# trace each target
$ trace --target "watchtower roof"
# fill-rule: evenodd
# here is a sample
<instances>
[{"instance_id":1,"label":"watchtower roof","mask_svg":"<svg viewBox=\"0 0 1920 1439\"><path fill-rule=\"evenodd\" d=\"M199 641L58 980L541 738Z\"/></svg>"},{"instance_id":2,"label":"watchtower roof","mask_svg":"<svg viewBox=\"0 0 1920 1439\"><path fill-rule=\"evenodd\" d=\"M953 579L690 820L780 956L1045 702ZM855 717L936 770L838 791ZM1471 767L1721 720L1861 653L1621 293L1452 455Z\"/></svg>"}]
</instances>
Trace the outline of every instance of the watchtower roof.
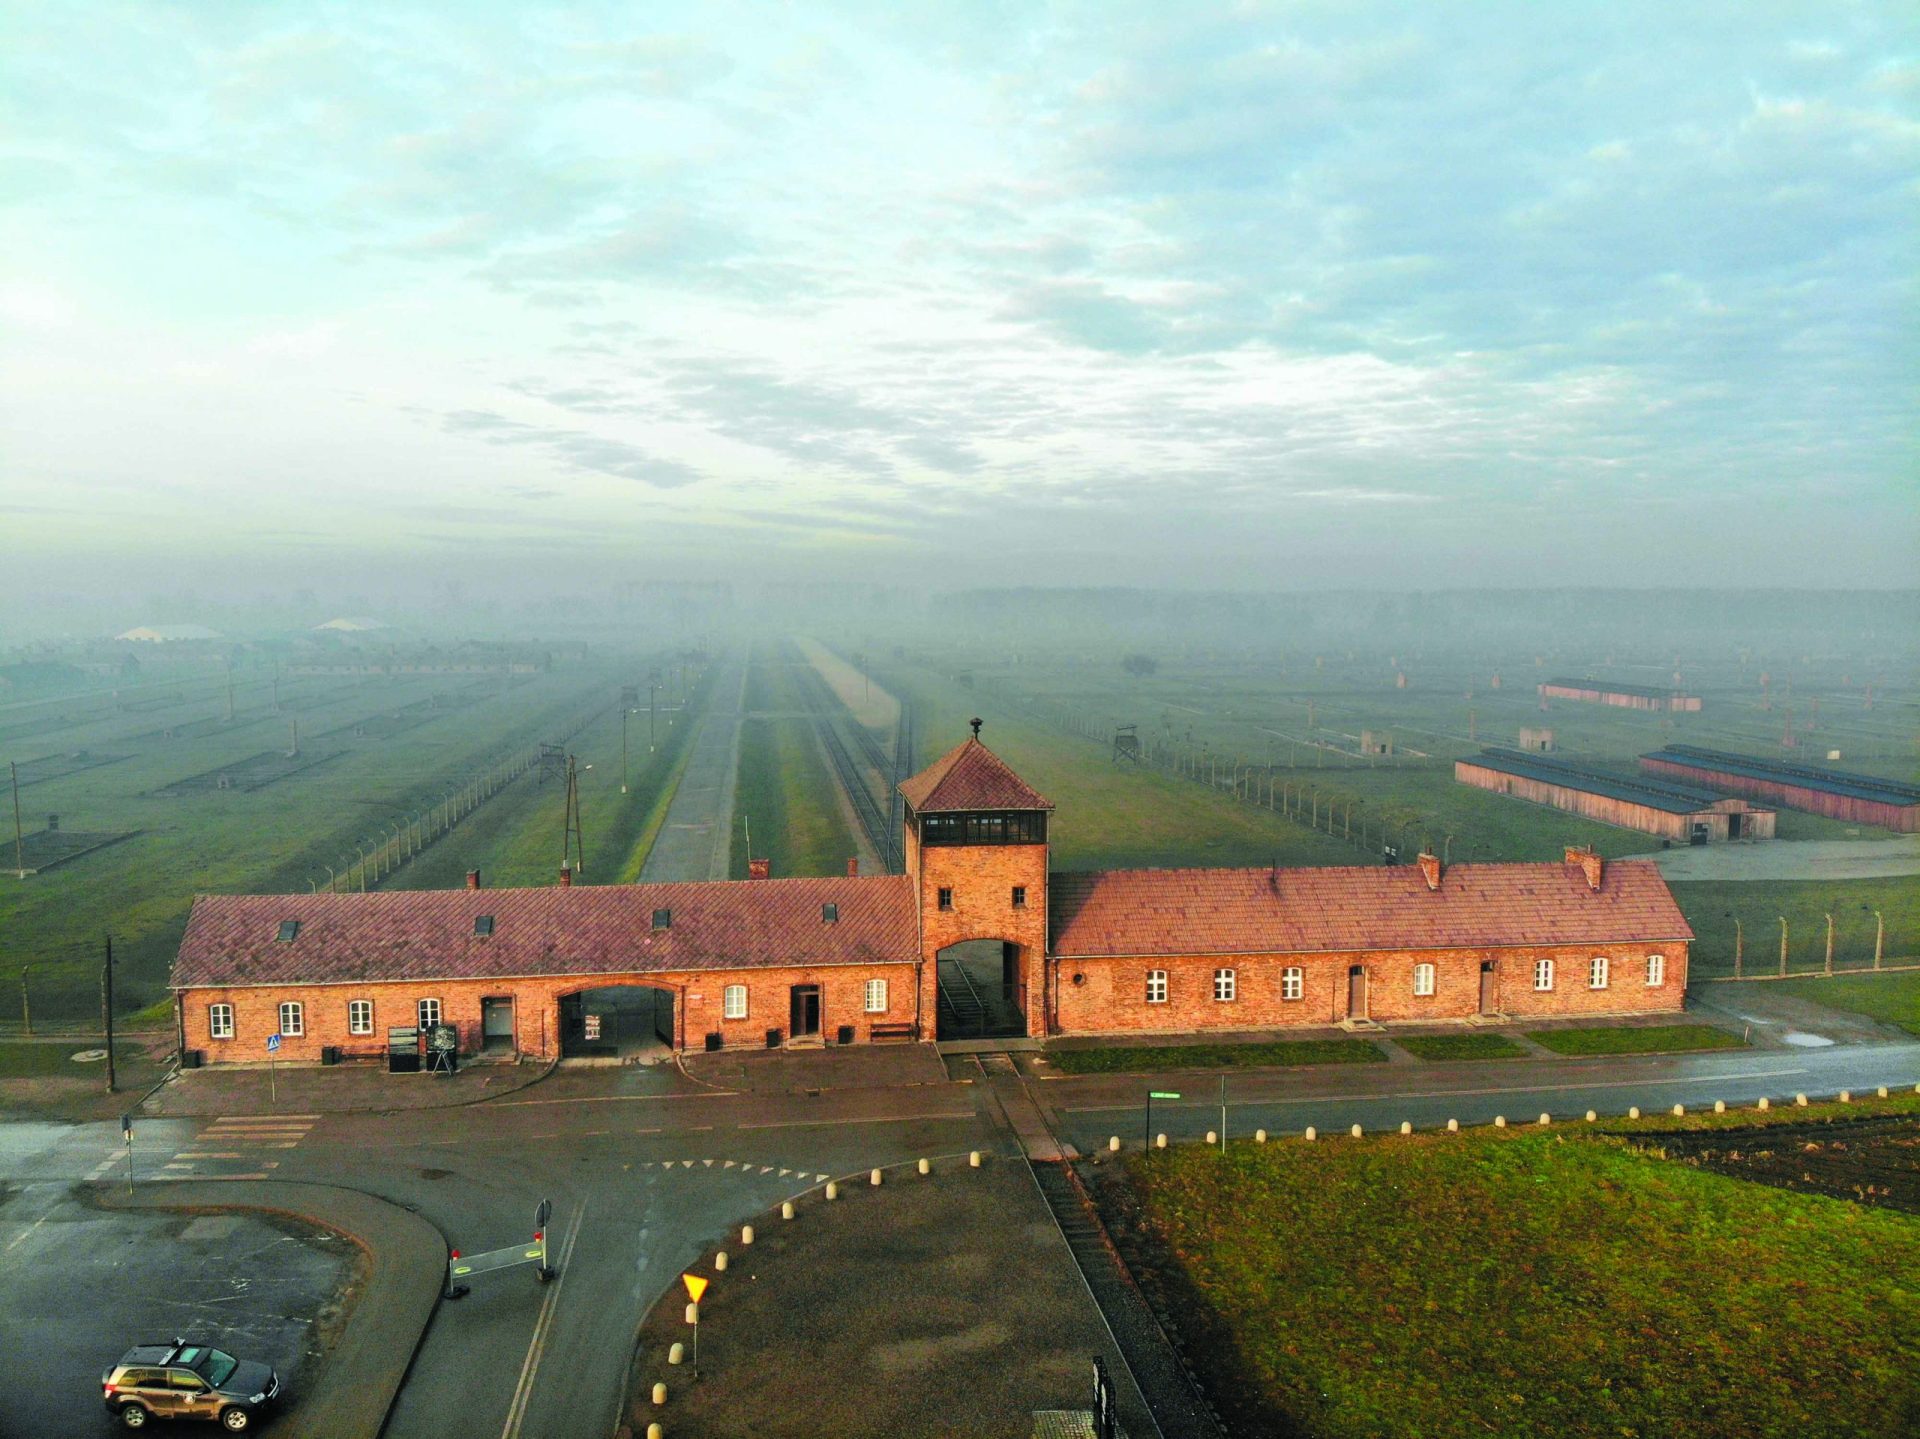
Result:
<instances>
[{"instance_id":1,"label":"watchtower roof","mask_svg":"<svg viewBox=\"0 0 1920 1439\"><path fill-rule=\"evenodd\" d=\"M898 789L915 812L923 814L945 812L996 810L1052 811L1052 803L1028 785L974 735L901 784Z\"/></svg>"}]
</instances>

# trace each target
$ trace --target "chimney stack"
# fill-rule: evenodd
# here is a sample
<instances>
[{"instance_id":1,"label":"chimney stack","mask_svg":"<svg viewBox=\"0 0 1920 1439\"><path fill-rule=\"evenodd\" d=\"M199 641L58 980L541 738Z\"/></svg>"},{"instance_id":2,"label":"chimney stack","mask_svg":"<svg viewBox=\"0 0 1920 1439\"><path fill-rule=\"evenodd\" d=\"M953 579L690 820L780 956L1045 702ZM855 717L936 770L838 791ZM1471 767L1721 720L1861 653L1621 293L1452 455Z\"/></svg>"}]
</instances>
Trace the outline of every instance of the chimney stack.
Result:
<instances>
[{"instance_id":1,"label":"chimney stack","mask_svg":"<svg viewBox=\"0 0 1920 1439\"><path fill-rule=\"evenodd\" d=\"M481 870L475 869L466 872L466 888L470 890L479 890L481 886Z\"/></svg>"},{"instance_id":2,"label":"chimney stack","mask_svg":"<svg viewBox=\"0 0 1920 1439\"><path fill-rule=\"evenodd\" d=\"M1590 889L1597 892L1601 889L1604 866L1604 862L1598 854L1589 848L1569 846L1565 848L1565 862L1570 865L1577 865L1583 870Z\"/></svg>"},{"instance_id":3,"label":"chimney stack","mask_svg":"<svg viewBox=\"0 0 1920 1439\"><path fill-rule=\"evenodd\" d=\"M847 858L846 867L846 873L848 878L857 878L859 875L859 860L857 856Z\"/></svg>"},{"instance_id":4,"label":"chimney stack","mask_svg":"<svg viewBox=\"0 0 1920 1439\"><path fill-rule=\"evenodd\" d=\"M748 862L748 878L752 880L763 880L770 878L770 858L750 858Z\"/></svg>"},{"instance_id":5,"label":"chimney stack","mask_svg":"<svg viewBox=\"0 0 1920 1439\"><path fill-rule=\"evenodd\" d=\"M564 866L559 871L559 887L571 887L573 880L573 871L570 867Z\"/></svg>"},{"instance_id":6,"label":"chimney stack","mask_svg":"<svg viewBox=\"0 0 1920 1439\"><path fill-rule=\"evenodd\" d=\"M1442 864L1440 858L1430 852L1422 851L1417 857L1417 862L1430 891L1439 891L1442 873Z\"/></svg>"}]
</instances>

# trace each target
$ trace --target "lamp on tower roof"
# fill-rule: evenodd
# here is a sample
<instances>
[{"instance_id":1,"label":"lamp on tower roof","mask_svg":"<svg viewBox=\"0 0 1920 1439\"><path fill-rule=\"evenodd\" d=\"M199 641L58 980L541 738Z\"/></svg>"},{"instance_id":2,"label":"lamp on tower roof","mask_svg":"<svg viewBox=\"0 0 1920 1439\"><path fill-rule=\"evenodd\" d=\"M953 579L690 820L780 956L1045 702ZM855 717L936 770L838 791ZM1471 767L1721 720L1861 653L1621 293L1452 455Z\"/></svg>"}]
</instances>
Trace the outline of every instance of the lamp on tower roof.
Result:
<instances>
[{"instance_id":1,"label":"lamp on tower roof","mask_svg":"<svg viewBox=\"0 0 1920 1439\"><path fill-rule=\"evenodd\" d=\"M969 722L972 732L973 738L977 740L983 723L982 718L975 716Z\"/></svg>"}]
</instances>

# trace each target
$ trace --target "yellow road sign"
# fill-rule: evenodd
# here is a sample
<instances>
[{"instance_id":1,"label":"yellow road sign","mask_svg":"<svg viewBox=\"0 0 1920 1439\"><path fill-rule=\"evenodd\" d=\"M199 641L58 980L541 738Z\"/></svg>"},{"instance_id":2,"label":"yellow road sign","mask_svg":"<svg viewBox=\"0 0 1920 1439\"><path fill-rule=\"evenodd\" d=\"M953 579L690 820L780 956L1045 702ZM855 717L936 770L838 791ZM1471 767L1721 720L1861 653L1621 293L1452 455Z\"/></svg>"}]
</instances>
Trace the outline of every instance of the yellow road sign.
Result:
<instances>
[{"instance_id":1,"label":"yellow road sign","mask_svg":"<svg viewBox=\"0 0 1920 1439\"><path fill-rule=\"evenodd\" d=\"M691 1300L697 1305L710 1282L707 1278L689 1273L683 1275L683 1282Z\"/></svg>"}]
</instances>

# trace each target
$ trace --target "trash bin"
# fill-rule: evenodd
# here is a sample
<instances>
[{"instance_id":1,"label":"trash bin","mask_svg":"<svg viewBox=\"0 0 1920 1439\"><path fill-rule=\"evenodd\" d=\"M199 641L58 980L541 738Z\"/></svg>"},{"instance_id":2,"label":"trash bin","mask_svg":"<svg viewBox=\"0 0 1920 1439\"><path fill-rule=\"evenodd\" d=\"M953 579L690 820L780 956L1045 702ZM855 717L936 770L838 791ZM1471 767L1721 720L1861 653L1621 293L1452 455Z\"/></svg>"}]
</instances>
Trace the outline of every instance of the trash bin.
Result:
<instances>
[{"instance_id":1,"label":"trash bin","mask_svg":"<svg viewBox=\"0 0 1920 1439\"><path fill-rule=\"evenodd\" d=\"M852 1045L855 1041L855 1026L844 1024L838 1027L837 1034L837 1043L843 1046Z\"/></svg>"},{"instance_id":2,"label":"trash bin","mask_svg":"<svg viewBox=\"0 0 1920 1439\"><path fill-rule=\"evenodd\" d=\"M719 1031L706 1033L705 1040L705 1049L709 1052L719 1051L722 1047L723 1037Z\"/></svg>"},{"instance_id":3,"label":"trash bin","mask_svg":"<svg viewBox=\"0 0 1920 1439\"><path fill-rule=\"evenodd\" d=\"M202 1066L203 1060L203 1051L196 1049L186 1049L181 1052L180 1065L181 1069L196 1069Z\"/></svg>"},{"instance_id":4,"label":"trash bin","mask_svg":"<svg viewBox=\"0 0 1920 1439\"><path fill-rule=\"evenodd\" d=\"M326 1066L337 1065L340 1060L340 1050L338 1046L322 1046L321 1053L321 1063Z\"/></svg>"},{"instance_id":5,"label":"trash bin","mask_svg":"<svg viewBox=\"0 0 1920 1439\"><path fill-rule=\"evenodd\" d=\"M768 1049L779 1048L782 1042L783 1035L781 1030L777 1028L768 1028L765 1032L765 1044Z\"/></svg>"}]
</instances>

